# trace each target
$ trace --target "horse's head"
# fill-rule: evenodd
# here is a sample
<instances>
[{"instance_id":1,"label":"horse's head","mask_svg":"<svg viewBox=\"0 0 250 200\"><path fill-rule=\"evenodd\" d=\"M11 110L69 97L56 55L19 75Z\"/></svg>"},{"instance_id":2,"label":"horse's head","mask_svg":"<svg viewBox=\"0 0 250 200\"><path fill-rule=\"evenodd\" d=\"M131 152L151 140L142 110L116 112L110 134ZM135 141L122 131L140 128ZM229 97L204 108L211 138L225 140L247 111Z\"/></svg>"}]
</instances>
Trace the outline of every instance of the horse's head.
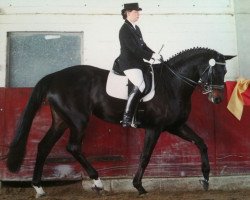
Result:
<instances>
[{"instance_id":1,"label":"horse's head","mask_svg":"<svg viewBox=\"0 0 250 200\"><path fill-rule=\"evenodd\" d=\"M195 86L200 85L202 88L204 94L208 94L208 100L216 104L220 103L224 97L224 80L226 72L227 72L226 67L226 61L236 56L228 56L221 54L214 50L206 48L197 47L183 51L174 56L164 63L167 67L168 71L172 74L186 86L184 91L187 91L187 88L193 89Z\"/></svg>"},{"instance_id":2,"label":"horse's head","mask_svg":"<svg viewBox=\"0 0 250 200\"><path fill-rule=\"evenodd\" d=\"M215 55L208 57L209 58L205 60L205 67L201 68L200 69L200 78L199 82L203 89L203 93L208 95L208 97L209 101L214 102L212 103L218 104L223 100L224 96L224 80L226 72L227 72L226 67L226 60L228 60L236 56L232 56L224 55L217 53L219 54Z\"/></svg>"}]
</instances>

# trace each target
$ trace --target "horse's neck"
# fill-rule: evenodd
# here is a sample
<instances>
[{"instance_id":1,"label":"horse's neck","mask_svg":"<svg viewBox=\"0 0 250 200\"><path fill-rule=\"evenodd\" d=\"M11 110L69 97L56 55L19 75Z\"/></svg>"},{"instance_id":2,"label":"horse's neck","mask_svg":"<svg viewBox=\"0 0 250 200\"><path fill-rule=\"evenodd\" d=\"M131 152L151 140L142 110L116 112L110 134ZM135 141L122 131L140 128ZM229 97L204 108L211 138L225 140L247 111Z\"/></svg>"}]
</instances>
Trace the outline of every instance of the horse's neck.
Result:
<instances>
[{"instance_id":1,"label":"horse's neck","mask_svg":"<svg viewBox=\"0 0 250 200\"><path fill-rule=\"evenodd\" d=\"M200 48L196 48L198 49L192 49L179 54L168 61L167 64L172 70L181 76L186 78L195 82L198 82L199 78L199 69L204 63L204 58L206 58L211 52L206 49ZM182 82L184 81L181 78Z\"/></svg>"},{"instance_id":2,"label":"horse's neck","mask_svg":"<svg viewBox=\"0 0 250 200\"><path fill-rule=\"evenodd\" d=\"M177 99L184 99L191 98L191 96L195 88L195 81L197 84L199 77L198 72L197 65L193 65L193 66L185 64L183 65L180 66L182 67L178 67L178 65L174 66L167 66L163 69L162 70L159 66L157 70L157 71L159 75L157 76L162 80L160 81L162 85L160 90L168 96L172 96Z\"/></svg>"}]
</instances>

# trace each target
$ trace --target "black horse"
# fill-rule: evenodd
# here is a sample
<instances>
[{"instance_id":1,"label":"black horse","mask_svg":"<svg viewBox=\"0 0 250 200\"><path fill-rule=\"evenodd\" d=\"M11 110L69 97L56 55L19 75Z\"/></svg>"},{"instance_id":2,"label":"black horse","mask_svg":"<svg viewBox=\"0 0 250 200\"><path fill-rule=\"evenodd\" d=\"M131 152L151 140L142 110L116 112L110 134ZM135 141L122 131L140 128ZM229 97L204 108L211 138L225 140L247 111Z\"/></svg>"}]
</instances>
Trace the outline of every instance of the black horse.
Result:
<instances>
[{"instance_id":1,"label":"black horse","mask_svg":"<svg viewBox=\"0 0 250 200\"><path fill-rule=\"evenodd\" d=\"M70 135L67 149L82 166L86 171L90 178L94 180L95 188L100 189L103 187L99 178L98 173L91 164L81 152L81 146L85 128L92 114L106 121L119 124L122 116L126 101L114 98L107 95L105 87L109 71L86 65L70 67L48 75L41 79L34 88L28 103L24 111L17 129L16 134L10 146L7 163L8 169L13 172L17 172L20 168L25 154L27 140L32 122L43 101L47 101L49 103L52 115L52 124L46 135L40 142L38 146L38 150L32 183L40 197L44 193L41 186L41 179L43 168L46 158L55 144L63 134L68 127L70 130ZM154 98L147 102L143 102L144 112L141 118L141 127L146 130L144 145L138 169L133 180L133 184L140 194L147 193L142 185L142 178L145 170L149 162L150 158L161 132L166 131L194 143L200 151L202 163L202 171L204 178L202 182L205 189L208 189L208 185L210 168L207 151L207 147L202 139L189 127L185 124L190 113L191 107L191 96L196 85L200 85L210 101L217 104L222 101L224 93L224 78L226 71L225 61L235 56L226 56L210 49L204 48L193 48L182 52L162 63L153 65L156 85Z\"/></svg>"}]
</instances>

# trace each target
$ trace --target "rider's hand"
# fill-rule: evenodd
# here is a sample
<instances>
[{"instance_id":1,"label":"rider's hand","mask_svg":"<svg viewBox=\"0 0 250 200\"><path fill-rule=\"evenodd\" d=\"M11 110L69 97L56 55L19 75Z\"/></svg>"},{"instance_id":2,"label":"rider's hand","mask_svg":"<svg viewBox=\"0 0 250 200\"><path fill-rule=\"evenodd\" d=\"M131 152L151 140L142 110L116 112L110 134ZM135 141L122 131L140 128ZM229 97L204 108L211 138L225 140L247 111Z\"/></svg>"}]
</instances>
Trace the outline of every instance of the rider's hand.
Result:
<instances>
[{"instance_id":1,"label":"rider's hand","mask_svg":"<svg viewBox=\"0 0 250 200\"><path fill-rule=\"evenodd\" d=\"M150 61L153 60L151 61L160 62L162 58L162 56L160 54L154 53L152 56Z\"/></svg>"}]
</instances>

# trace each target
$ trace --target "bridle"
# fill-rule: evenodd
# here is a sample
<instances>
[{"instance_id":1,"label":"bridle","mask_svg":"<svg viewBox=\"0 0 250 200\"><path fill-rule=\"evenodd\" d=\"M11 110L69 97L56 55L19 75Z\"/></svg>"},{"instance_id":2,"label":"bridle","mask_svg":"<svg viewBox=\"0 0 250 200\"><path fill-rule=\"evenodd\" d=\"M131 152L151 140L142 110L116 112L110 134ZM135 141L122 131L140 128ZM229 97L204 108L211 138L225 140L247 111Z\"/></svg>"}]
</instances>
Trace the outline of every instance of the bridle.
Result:
<instances>
[{"instance_id":1,"label":"bridle","mask_svg":"<svg viewBox=\"0 0 250 200\"><path fill-rule=\"evenodd\" d=\"M220 90L224 89L224 83L223 85L219 85L213 84L212 73L213 73L213 69L215 65L221 65L225 66L226 64L227 63L218 62L213 59L211 59L209 60L209 64L206 68L202 73L198 82L195 82L195 81L184 76L176 72L169 66L167 67L171 73L181 80L187 84L192 87L197 87L195 86L200 85L202 88L202 92L203 94L207 94L212 93L214 89L218 89ZM206 79L204 79L204 77L207 73Z\"/></svg>"},{"instance_id":2,"label":"bridle","mask_svg":"<svg viewBox=\"0 0 250 200\"><path fill-rule=\"evenodd\" d=\"M213 69L215 66L216 65L220 65L225 66L226 64L227 63L217 62L213 59L210 59L209 64L209 65L204 71L201 75L201 76L198 82L202 87L203 89L202 93L205 94L211 93L215 89L221 90L224 89L224 83L223 85L219 85L213 84L212 73L213 73ZM204 75L206 72L207 70L207 77L205 81L203 79ZM209 79L210 81L210 82L208 81Z\"/></svg>"}]
</instances>

